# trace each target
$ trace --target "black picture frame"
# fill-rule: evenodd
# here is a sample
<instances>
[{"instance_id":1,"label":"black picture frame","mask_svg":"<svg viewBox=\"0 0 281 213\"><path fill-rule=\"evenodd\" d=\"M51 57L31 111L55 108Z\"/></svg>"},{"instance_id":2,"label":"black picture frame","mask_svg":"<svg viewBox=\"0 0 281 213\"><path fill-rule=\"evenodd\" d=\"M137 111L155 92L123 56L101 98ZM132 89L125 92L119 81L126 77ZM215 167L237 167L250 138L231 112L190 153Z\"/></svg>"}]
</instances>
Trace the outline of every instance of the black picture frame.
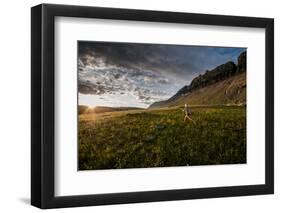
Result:
<instances>
[{"instance_id":1,"label":"black picture frame","mask_svg":"<svg viewBox=\"0 0 281 213\"><path fill-rule=\"evenodd\" d=\"M220 197L270 194L274 193L274 20L269 18L262 18L231 16L186 13L155 11L123 9L119 9L96 7L56 5L50 4L42 4L31 8L31 204L42 209L51 208L70 207L128 203L148 202L205 198L215 198ZM136 192L103 194L63 196L57 197L54 194L55 185L54 154L55 108L54 61L54 21L57 16L70 17L94 18L137 21L192 24L245 27L256 28L264 28L266 33L265 64L266 105L265 152L265 184L257 185L231 186L207 188Z\"/></svg>"}]
</instances>

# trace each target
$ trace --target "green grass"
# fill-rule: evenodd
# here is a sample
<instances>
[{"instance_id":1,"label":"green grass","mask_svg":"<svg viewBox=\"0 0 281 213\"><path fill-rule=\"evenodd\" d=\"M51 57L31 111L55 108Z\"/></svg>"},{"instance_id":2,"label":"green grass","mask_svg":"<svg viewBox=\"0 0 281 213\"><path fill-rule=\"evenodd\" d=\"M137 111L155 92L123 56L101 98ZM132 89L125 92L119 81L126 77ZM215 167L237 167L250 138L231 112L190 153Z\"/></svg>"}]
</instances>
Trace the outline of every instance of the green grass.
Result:
<instances>
[{"instance_id":1,"label":"green grass","mask_svg":"<svg viewBox=\"0 0 281 213\"><path fill-rule=\"evenodd\" d=\"M130 168L160 167L175 166L183 166L229 164L246 163L246 107L230 106L225 106L221 107L193 107L191 117L195 120L196 124L183 122L183 112L178 108L151 110L140 110L111 113L106 113L99 115L87 115L79 116L79 170Z\"/></svg>"}]
</instances>

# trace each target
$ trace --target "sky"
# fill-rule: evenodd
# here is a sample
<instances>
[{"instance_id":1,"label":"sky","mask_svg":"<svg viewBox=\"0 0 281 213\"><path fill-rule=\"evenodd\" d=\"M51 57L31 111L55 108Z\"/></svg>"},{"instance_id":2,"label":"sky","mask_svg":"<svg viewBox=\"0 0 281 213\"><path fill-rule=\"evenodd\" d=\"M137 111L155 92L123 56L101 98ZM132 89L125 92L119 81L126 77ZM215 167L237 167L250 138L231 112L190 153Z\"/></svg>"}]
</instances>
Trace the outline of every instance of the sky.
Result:
<instances>
[{"instance_id":1,"label":"sky","mask_svg":"<svg viewBox=\"0 0 281 213\"><path fill-rule=\"evenodd\" d=\"M158 44L119 43L115 42L98 42L78 41L78 81L79 105L87 105L92 107L99 106L122 107L138 107L145 108L154 102L168 99L184 86L189 84L193 78L203 73L229 61L232 61L237 64L237 58L241 52L245 51L245 48L223 47L195 46Z\"/></svg>"}]
</instances>

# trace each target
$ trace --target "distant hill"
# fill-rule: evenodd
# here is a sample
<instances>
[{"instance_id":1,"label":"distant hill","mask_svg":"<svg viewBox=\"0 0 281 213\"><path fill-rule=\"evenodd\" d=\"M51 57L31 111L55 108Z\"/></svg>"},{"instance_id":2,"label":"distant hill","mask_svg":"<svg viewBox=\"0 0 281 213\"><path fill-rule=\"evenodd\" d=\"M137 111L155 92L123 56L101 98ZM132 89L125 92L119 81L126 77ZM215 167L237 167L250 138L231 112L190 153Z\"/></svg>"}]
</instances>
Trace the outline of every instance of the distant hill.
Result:
<instances>
[{"instance_id":1,"label":"distant hill","mask_svg":"<svg viewBox=\"0 0 281 213\"><path fill-rule=\"evenodd\" d=\"M245 104L246 102L246 52L239 54L237 66L234 62L230 61L224 64L218 66L212 70L208 70L202 75L200 75L194 78L189 85L186 85L179 90L176 94L167 100L162 101L153 103L149 108L157 108L174 106L181 105L185 103L192 104Z\"/></svg>"},{"instance_id":2,"label":"distant hill","mask_svg":"<svg viewBox=\"0 0 281 213\"><path fill-rule=\"evenodd\" d=\"M109 112L120 111L137 110L141 109L143 108L131 107L111 107L103 106L99 106L92 108L89 107L84 105L79 105L79 114L94 113L102 113Z\"/></svg>"}]
</instances>

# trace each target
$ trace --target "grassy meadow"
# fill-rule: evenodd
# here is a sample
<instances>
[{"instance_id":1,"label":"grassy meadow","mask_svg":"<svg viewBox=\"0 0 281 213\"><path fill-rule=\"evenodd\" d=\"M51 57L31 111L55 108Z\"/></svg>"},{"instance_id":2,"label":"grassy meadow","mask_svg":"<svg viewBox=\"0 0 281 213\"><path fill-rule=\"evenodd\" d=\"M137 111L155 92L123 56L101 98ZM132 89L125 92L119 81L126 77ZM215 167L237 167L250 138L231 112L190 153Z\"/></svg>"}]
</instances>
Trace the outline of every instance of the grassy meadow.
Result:
<instances>
[{"instance_id":1,"label":"grassy meadow","mask_svg":"<svg viewBox=\"0 0 281 213\"><path fill-rule=\"evenodd\" d=\"M224 164L235 164L246 163L246 106L223 106L203 107L198 106L196 107L191 107L192 114L191 116L195 123L183 121L184 115L182 108L177 107L149 110L137 110L84 114L79 115L79 170L113 169L179 166L211 165Z\"/></svg>"}]
</instances>

